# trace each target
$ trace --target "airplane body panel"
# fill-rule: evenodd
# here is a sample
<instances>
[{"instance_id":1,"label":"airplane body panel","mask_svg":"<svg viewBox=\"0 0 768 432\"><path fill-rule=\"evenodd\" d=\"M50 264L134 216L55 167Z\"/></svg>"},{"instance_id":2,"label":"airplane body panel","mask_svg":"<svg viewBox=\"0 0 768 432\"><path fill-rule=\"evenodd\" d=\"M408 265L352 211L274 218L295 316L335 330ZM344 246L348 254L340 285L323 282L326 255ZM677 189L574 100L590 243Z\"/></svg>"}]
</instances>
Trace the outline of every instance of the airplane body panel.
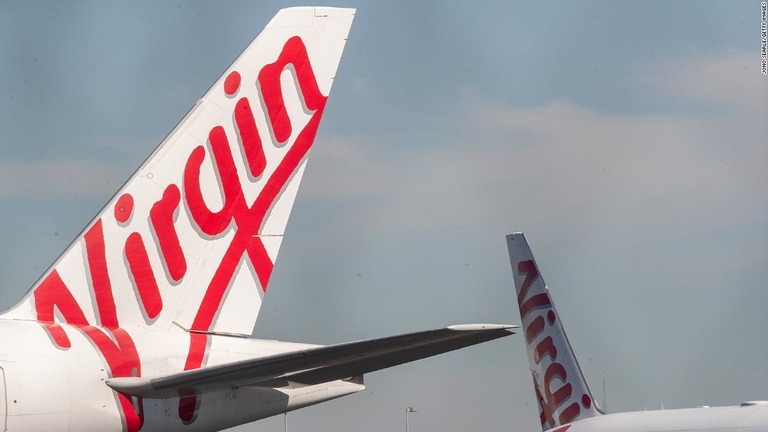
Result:
<instances>
[{"instance_id":1,"label":"airplane body panel","mask_svg":"<svg viewBox=\"0 0 768 432\"><path fill-rule=\"evenodd\" d=\"M118 340L108 328L91 328L86 331L101 333L110 340L111 346L103 351L91 344L85 335L77 335L85 330L63 325L72 342L70 349L62 350L52 346L42 324L31 321L0 320L0 363L5 379L8 430L74 431L79 430L122 431L133 417L141 424L141 431L201 431L216 430L256 420L357 392L366 388L361 383L337 381L298 388L267 388L251 386L231 386L228 390L202 395L193 410L194 421L185 423L179 416L181 397L156 399L127 398L127 414L123 414L116 403L117 394L104 383L111 377L102 357L115 355L111 360L113 367L126 361L128 367L137 367L144 376L160 376L180 369L187 352L189 335L181 330L174 333L139 330L121 333L135 342L135 355L120 350L126 349L125 336ZM207 366L226 363L235 358L266 356L316 347L314 345L213 335Z\"/></svg>"},{"instance_id":2,"label":"airplane body panel","mask_svg":"<svg viewBox=\"0 0 768 432\"><path fill-rule=\"evenodd\" d=\"M768 432L768 406L727 406L725 407L715 407L680 409L644 411L607 414L578 421L567 426L551 429L551 431L570 432L668 432L679 431L702 432Z\"/></svg>"}]
</instances>

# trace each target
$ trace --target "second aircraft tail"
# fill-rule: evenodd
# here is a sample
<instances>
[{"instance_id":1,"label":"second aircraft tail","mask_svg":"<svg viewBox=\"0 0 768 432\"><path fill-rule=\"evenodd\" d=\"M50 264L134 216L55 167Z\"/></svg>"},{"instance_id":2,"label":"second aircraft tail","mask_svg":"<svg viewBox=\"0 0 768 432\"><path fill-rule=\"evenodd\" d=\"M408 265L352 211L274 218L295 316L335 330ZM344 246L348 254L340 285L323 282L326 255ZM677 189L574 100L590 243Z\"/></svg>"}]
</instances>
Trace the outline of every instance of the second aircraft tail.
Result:
<instances>
[{"instance_id":1,"label":"second aircraft tail","mask_svg":"<svg viewBox=\"0 0 768 432\"><path fill-rule=\"evenodd\" d=\"M525 336L530 367L540 412L540 421L544 430L563 425L577 420L600 415L593 396L583 375L559 316L553 304L546 285L539 271L524 234L515 233L507 236L507 242L522 323L523 332Z\"/></svg>"}]
</instances>

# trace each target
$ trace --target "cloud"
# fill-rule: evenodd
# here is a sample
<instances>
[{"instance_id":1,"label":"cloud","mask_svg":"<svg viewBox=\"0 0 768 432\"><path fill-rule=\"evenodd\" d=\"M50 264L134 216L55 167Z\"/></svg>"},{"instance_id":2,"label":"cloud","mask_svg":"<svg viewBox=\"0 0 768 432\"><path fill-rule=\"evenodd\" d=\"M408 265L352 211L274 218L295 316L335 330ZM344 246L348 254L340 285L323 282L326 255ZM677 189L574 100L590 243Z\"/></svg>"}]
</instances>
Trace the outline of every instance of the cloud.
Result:
<instances>
[{"instance_id":1,"label":"cloud","mask_svg":"<svg viewBox=\"0 0 768 432\"><path fill-rule=\"evenodd\" d=\"M647 84L656 91L689 99L693 101L709 103L754 115L760 114L764 115L768 106L766 95L768 91L768 82L760 71L759 52L731 51L720 53L664 59L644 65L638 69L636 80Z\"/></svg>"},{"instance_id":2,"label":"cloud","mask_svg":"<svg viewBox=\"0 0 768 432\"><path fill-rule=\"evenodd\" d=\"M388 166L383 161L390 158L378 150L382 149L382 145L369 137L341 136L326 138L317 137L319 141L312 151L308 165L311 177L302 183L302 194L314 199L355 199L385 195L394 193L390 180L391 172L387 170Z\"/></svg>"},{"instance_id":3,"label":"cloud","mask_svg":"<svg viewBox=\"0 0 768 432\"><path fill-rule=\"evenodd\" d=\"M420 114L418 127L441 131L440 138L414 146L399 145L403 140L384 141L381 137L331 137L312 163L323 172L311 171L311 196L350 203L346 217L336 221L336 229L348 233L350 226L359 225L404 235L466 227L596 232L617 241L639 230L656 231L663 235L682 236L732 228L766 219L768 208L764 186L768 178L761 166L766 157L763 123L751 120L760 102L753 77L763 77L747 65L752 59L744 54L727 54L682 62L668 60L640 67L648 72L646 83L659 91L654 96L661 103L672 97L695 103L703 101L727 109L704 112L694 109L681 112L618 114L591 109L568 100L557 100L540 106L523 108L497 102L469 89L459 94L453 108L442 115ZM678 63L696 67L699 73L678 70ZM403 128L403 136L425 135Z\"/></svg>"},{"instance_id":4,"label":"cloud","mask_svg":"<svg viewBox=\"0 0 768 432\"><path fill-rule=\"evenodd\" d=\"M668 97L739 108L722 112L696 112L620 114L598 111L568 100L558 100L533 107L519 107L493 100L469 88L458 93L453 105L434 113L403 113L413 121L401 123L391 136L356 134L318 137L300 195L315 205L322 202L348 209L327 228L347 236L356 228L362 237L373 231L403 235L471 227L492 230L519 229L601 231L618 238L640 225L659 228L683 225L696 230L724 228L766 215L766 195L762 187L768 179L760 163L766 159L762 123L749 120L761 100L751 88L761 85L751 57L741 52L696 59L659 61L638 67L645 86L655 90L654 97L663 102ZM119 184L113 180L118 167L99 160L0 160L0 197L68 195L97 196L112 194ZM698 73L679 67L696 68Z\"/></svg>"},{"instance_id":5,"label":"cloud","mask_svg":"<svg viewBox=\"0 0 768 432\"><path fill-rule=\"evenodd\" d=\"M489 146L486 152L468 152L463 158L475 164L474 172L487 177L487 172L503 173L504 178L494 179L495 192L503 196L503 185L515 185L519 198L538 204L541 212L564 212L601 219L601 215L623 216L630 220L646 218L648 222L678 217L695 212L723 213L726 202L747 211L752 197L761 192L758 186L765 177L756 160L761 150L759 129L742 130L742 142L721 139L734 129L733 117L645 114L623 115L597 112L569 102L554 102L537 108L515 108L498 105L475 98L463 100L464 109L482 129Z\"/></svg>"},{"instance_id":6,"label":"cloud","mask_svg":"<svg viewBox=\"0 0 768 432\"><path fill-rule=\"evenodd\" d=\"M42 198L55 196L88 197L100 197L114 193L124 179L116 179L114 175L124 172L124 168L100 160L73 160L47 159L28 161L22 160L0 159L0 198Z\"/></svg>"}]
</instances>

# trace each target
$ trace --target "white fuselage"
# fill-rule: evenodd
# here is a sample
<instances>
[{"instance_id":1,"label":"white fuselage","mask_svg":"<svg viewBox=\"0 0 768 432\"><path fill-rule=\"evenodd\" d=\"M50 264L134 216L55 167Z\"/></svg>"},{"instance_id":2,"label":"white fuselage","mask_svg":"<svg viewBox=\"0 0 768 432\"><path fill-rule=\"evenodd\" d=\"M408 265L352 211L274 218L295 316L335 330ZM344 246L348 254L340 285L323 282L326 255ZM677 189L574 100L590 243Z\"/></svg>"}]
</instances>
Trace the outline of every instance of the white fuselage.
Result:
<instances>
[{"instance_id":1,"label":"white fuselage","mask_svg":"<svg viewBox=\"0 0 768 432\"><path fill-rule=\"evenodd\" d=\"M293 388L268 388L249 386L231 387L227 391L204 394L190 409L192 421L182 422L179 412L180 398L151 399L125 398L107 386L108 370L129 370L131 375L149 377L183 371L191 339L187 331L165 332L137 329L122 330L130 339L114 337L116 332L93 327L81 328L62 325L72 344L69 349L57 348L39 322L0 320L0 387L0 430L17 431L112 431L135 430L138 425L142 431L213 431L256 420L360 391L365 387L361 384L343 381ZM224 336L209 336L209 346L205 360L206 366L308 348L312 345ZM92 342L94 334L105 336L98 347Z\"/></svg>"},{"instance_id":2,"label":"white fuselage","mask_svg":"<svg viewBox=\"0 0 768 432\"><path fill-rule=\"evenodd\" d=\"M755 406L735 406L630 412L601 415L577 421L569 425L554 428L549 431L572 432L670 432L675 431L698 432L768 432L768 406L763 405Z\"/></svg>"}]
</instances>

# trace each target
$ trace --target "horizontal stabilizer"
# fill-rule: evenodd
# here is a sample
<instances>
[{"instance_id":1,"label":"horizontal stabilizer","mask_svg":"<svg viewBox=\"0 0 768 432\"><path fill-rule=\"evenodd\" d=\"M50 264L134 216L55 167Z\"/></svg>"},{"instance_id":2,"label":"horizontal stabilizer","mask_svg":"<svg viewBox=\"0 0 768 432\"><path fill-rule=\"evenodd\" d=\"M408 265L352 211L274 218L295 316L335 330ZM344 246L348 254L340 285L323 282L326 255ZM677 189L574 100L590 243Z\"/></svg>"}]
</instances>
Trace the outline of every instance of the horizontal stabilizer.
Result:
<instances>
[{"instance_id":1,"label":"horizontal stabilizer","mask_svg":"<svg viewBox=\"0 0 768 432\"><path fill-rule=\"evenodd\" d=\"M514 334L511 330L518 326L489 324L453 326L439 329L321 347L212 366L159 377L120 377L107 380L108 386L121 393L148 398L175 397L192 393L206 393L220 390L233 386L244 386L251 385L280 387L288 385L307 385L347 378L405 363Z\"/></svg>"}]
</instances>

